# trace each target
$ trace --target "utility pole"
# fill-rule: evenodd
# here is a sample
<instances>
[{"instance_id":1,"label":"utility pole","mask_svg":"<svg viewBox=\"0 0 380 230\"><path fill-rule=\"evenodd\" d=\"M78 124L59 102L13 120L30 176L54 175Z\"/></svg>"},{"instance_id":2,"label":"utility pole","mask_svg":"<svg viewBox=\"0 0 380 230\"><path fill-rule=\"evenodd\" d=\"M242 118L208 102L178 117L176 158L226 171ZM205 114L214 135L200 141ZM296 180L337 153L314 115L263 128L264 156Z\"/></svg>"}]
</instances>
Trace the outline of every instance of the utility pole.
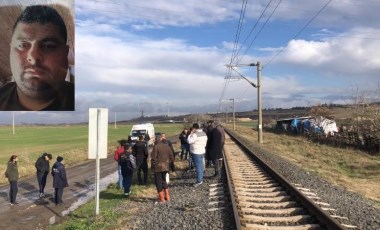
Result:
<instances>
[{"instance_id":1,"label":"utility pole","mask_svg":"<svg viewBox=\"0 0 380 230\"><path fill-rule=\"evenodd\" d=\"M229 100L232 100L233 104L233 129L235 132L235 99L233 98Z\"/></svg>"},{"instance_id":2,"label":"utility pole","mask_svg":"<svg viewBox=\"0 0 380 230\"><path fill-rule=\"evenodd\" d=\"M261 67L260 62L257 62L256 67L257 65L257 81L258 105L258 141L261 145L263 142L262 125L262 107L261 90Z\"/></svg>"},{"instance_id":3,"label":"utility pole","mask_svg":"<svg viewBox=\"0 0 380 230\"><path fill-rule=\"evenodd\" d=\"M225 111L226 117L225 115L226 121L226 127L228 124L228 107L226 107L226 113Z\"/></svg>"},{"instance_id":4,"label":"utility pole","mask_svg":"<svg viewBox=\"0 0 380 230\"><path fill-rule=\"evenodd\" d=\"M260 62L255 63L257 64L254 63L242 65L234 65L236 66L230 65L225 65L229 68L235 72L242 78L248 82L254 87L258 89L258 122L257 126L258 132L258 143L261 144L263 143L262 124L262 109L261 90L261 66ZM257 84L256 84L252 82L247 78L238 72L234 67L238 67L239 66L256 66L257 68ZM229 78L232 76L228 76L225 78Z\"/></svg>"},{"instance_id":5,"label":"utility pole","mask_svg":"<svg viewBox=\"0 0 380 230\"><path fill-rule=\"evenodd\" d=\"M12 127L13 125L13 136L15 133L15 125L14 112L13 113L13 120L12 125L13 123Z\"/></svg>"},{"instance_id":6,"label":"utility pole","mask_svg":"<svg viewBox=\"0 0 380 230\"><path fill-rule=\"evenodd\" d=\"M117 129L116 120L116 111L114 114L114 129Z\"/></svg>"}]
</instances>

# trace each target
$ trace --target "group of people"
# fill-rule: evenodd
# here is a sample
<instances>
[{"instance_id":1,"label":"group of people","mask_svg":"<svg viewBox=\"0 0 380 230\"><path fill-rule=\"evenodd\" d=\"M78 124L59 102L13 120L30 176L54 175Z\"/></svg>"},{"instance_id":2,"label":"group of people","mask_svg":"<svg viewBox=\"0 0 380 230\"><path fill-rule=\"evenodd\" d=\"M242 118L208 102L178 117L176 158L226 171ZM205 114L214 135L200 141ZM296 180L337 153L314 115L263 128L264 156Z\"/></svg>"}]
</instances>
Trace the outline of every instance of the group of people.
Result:
<instances>
[{"instance_id":1,"label":"group of people","mask_svg":"<svg viewBox=\"0 0 380 230\"><path fill-rule=\"evenodd\" d=\"M114 158L117 162L119 175L118 186L120 188L124 188L124 194L127 198L130 195L133 175L134 171L137 171L137 177L139 185L147 184L148 178L148 159L149 155L148 150L148 141L142 134L133 146L126 140L119 140L120 146L115 151ZM166 135L163 133L156 137L155 143L151 155L151 169L154 176L154 180L157 190L159 199L158 202L170 201L170 197L167 180L169 170L174 170L174 149L170 141L166 139ZM132 164L135 159L135 166Z\"/></svg>"},{"instance_id":2,"label":"group of people","mask_svg":"<svg viewBox=\"0 0 380 230\"><path fill-rule=\"evenodd\" d=\"M198 123L194 123L190 130L185 128L179 136L181 143L181 148L180 161L187 160L189 155L189 168L191 169L194 164L196 171L196 182L194 185L195 188L203 183L205 166L205 161L211 161L215 168L214 178L220 179L223 162L222 150L224 145L225 139L224 129L210 120L202 129ZM139 184L146 184L148 177L148 145L143 136L140 136L138 141L133 146L126 140L119 140L120 145L115 151L114 158L118 164L119 179L117 184L119 188L124 188L124 193L126 197L130 196L133 174L136 169ZM158 202L170 201L170 195L168 185L168 181L169 171L174 171L175 152L172 143L167 139L165 134L161 133L156 139L151 155L151 170L154 176L154 181L158 195ZM134 160L136 165L133 165Z\"/></svg>"},{"instance_id":3,"label":"group of people","mask_svg":"<svg viewBox=\"0 0 380 230\"><path fill-rule=\"evenodd\" d=\"M124 192L125 196L129 196L131 192L131 187L134 169L137 171L138 181L139 184L146 184L148 179L148 145L143 136L141 135L134 145L132 147L132 143L126 140L119 140L120 146L116 150L114 156L115 161L117 161L118 165L118 171L119 177L118 184L118 188L124 188Z\"/></svg>"},{"instance_id":4,"label":"group of people","mask_svg":"<svg viewBox=\"0 0 380 230\"><path fill-rule=\"evenodd\" d=\"M54 201L56 205L62 205L63 203L62 199L64 187L68 187L68 184L65 167L63 163L63 157L58 156L54 164L51 169L51 173L53 177L53 187L55 190L54 197ZM18 166L18 156L13 154L8 162L7 167L5 172L5 176L8 180L10 184L9 196L10 198L10 205L17 205L18 203L16 199L18 191L18 181L19 177ZM42 199L46 197L44 190L46 185L47 179L50 169L50 160L52 159L52 155L48 153L44 153L36 160L35 164L37 179L39 187L39 198Z\"/></svg>"},{"instance_id":5,"label":"group of people","mask_svg":"<svg viewBox=\"0 0 380 230\"><path fill-rule=\"evenodd\" d=\"M186 160L189 153L189 169L192 169L194 164L195 166L197 175L196 182L194 185L195 187L201 185L203 182L203 176L205 165L214 165L215 169L214 178L221 179L221 169L223 165L223 156L222 152L225 141L225 133L223 128L212 120L210 120L201 128L198 123L194 123L190 131L186 127L179 136L181 143L181 160Z\"/></svg>"}]
</instances>

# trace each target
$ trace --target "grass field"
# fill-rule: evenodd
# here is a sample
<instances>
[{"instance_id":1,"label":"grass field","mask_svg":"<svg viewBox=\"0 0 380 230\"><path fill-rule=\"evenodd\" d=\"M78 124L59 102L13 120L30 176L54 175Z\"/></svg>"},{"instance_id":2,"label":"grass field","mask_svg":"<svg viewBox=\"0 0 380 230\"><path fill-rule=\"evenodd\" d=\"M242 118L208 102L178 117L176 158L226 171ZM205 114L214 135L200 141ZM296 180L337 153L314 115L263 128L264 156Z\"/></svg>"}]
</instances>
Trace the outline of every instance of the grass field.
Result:
<instances>
[{"instance_id":1,"label":"grass field","mask_svg":"<svg viewBox=\"0 0 380 230\"><path fill-rule=\"evenodd\" d=\"M0 144L1 148L0 155L0 172L5 172L7 162L12 154L19 155L19 171L22 176L33 175L35 170L34 165L35 160L44 152L48 152L52 154L54 160L56 156L60 155L65 158L65 163L69 166L86 160L88 155L88 125L68 125L64 126L17 126L15 129L15 134L12 134L12 126L4 126L0 127ZM127 139L131 129L132 125L118 125L116 130L111 124L108 131L108 140L109 154L113 151L118 144L116 140ZM169 136L179 134L182 130L184 124L155 124L155 131L165 133ZM5 183L6 181L3 173L0 173L0 183Z\"/></svg>"}]
</instances>

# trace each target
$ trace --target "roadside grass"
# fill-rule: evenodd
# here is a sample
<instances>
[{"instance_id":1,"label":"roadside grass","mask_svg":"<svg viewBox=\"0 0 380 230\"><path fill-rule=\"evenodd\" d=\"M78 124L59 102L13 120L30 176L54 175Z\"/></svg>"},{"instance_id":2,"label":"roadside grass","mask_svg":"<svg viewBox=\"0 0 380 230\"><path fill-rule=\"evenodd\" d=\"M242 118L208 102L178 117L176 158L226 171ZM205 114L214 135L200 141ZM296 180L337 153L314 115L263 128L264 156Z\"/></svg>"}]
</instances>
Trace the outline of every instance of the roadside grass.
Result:
<instances>
[{"instance_id":1,"label":"roadside grass","mask_svg":"<svg viewBox=\"0 0 380 230\"><path fill-rule=\"evenodd\" d=\"M17 126L13 135L11 126L0 126L0 144L1 148L0 155L0 172L4 172L10 156L14 154L19 156L18 168L21 178L35 174L35 169L34 164L37 158L47 151L53 155L52 163L54 163L57 156L59 155L63 157L67 166L71 166L88 160L88 125L44 125L42 126ZM118 144L117 140L123 139L127 139L133 124L121 124L115 129L113 125L109 125L108 134L108 153L111 155ZM167 136L179 134L182 130L184 124L155 124L155 131L166 132ZM0 173L0 184L8 183L3 173Z\"/></svg>"},{"instance_id":2,"label":"roadside grass","mask_svg":"<svg viewBox=\"0 0 380 230\"><path fill-rule=\"evenodd\" d=\"M310 172L322 177L331 183L341 185L349 190L360 194L376 202L380 207L380 156L370 155L362 151L351 149L344 149L316 143L308 141L307 139L299 136L291 136L283 134L276 134L268 132L264 132L263 137L263 143L260 147L289 161ZM237 126L237 132L251 143L257 146L257 131L247 127L241 126Z\"/></svg>"},{"instance_id":3,"label":"roadside grass","mask_svg":"<svg viewBox=\"0 0 380 230\"><path fill-rule=\"evenodd\" d=\"M99 215L96 217L95 210L95 201L94 199L80 207L65 217L63 223L50 226L49 229L54 230L71 230L104 229L116 229L124 225L132 216L134 211L137 211L137 207L133 207L136 205L131 205L131 201L135 201L139 202L146 201L154 202L156 195L156 190L154 184L152 183L151 176L148 182L148 185L137 185L137 178L134 174L132 185L132 193L127 199L124 195L123 189L117 189L116 184L112 184L104 191L100 192L99 207ZM148 175L152 175L150 171Z\"/></svg>"}]
</instances>

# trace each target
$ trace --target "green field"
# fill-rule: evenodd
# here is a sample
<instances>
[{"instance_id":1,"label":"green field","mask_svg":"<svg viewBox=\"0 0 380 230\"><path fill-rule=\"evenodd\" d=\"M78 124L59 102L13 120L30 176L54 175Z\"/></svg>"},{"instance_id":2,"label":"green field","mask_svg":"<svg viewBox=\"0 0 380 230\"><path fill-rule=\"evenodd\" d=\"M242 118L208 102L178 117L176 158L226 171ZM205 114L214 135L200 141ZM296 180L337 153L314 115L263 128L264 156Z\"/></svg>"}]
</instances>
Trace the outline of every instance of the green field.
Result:
<instances>
[{"instance_id":1,"label":"green field","mask_svg":"<svg viewBox=\"0 0 380 230\"><path fill-rule=\"evenodd\" d=\"M1 148L0 155L0 172L4 171L10 156L14 154L19 156L19 169L21 176L30 175L34 172L34 161L44 152L48 152L52 154L54 160L57 155L64 156L66 165L72 165L76 163L81 162L87 159L88 137L88 125L56 125L54 126L16 126L15 130L15 134L12 134L12 126L4 126L0 127L0 144ZM132 125L118 125L116 130L111 124L108 131L108 142L109 154L113 151L118 144L116 140L126 139L131 129ZM156 132L162 132L170 136L179 134L182 130L184 124L154 124ZM0 183L4 183L5 179L2 172L0 175Z\"/></svg>"}]
</instances>

